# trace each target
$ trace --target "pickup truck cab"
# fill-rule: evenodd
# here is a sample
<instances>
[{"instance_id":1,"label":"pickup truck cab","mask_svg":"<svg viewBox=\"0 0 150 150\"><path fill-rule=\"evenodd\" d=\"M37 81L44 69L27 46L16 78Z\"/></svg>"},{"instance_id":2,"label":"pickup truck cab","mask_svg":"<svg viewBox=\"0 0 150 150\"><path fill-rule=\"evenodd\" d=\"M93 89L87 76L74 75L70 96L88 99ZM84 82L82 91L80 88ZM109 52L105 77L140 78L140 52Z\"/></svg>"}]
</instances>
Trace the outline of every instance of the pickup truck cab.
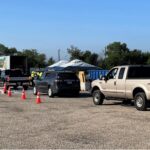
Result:
<instances>
[{"instance_id":1,"label":"pickup truck cab","mask_svg":"<svg viewBox=\"0 0 150 150\"><path fill-rule=\"evenodd\" d=\"M111 69L106 76L102 77L101 79L95 80L92 83L92 90L91 90L93 97L93 101L95 105L102 105L104 100L104 99L109 100L115 99L115 100L119 99L120 100L134 100L135 106L137 110L145 111L148 106L148 102L150 99L150 66L146 65L131 65L129 66L117 66Z\"/></svg>"}]
</instances>

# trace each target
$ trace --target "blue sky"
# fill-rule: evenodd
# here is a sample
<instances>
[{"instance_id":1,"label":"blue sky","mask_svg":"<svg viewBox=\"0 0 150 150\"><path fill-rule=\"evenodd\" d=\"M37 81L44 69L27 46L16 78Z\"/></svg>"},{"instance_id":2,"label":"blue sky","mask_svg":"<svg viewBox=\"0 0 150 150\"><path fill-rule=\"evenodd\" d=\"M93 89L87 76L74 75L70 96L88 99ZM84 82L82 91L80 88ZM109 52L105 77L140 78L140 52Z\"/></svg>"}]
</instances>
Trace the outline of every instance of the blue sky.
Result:
<instances>
[{"instance_id":1,"label":"blue sky","mask_svg":"<svg viewBox=\"0 0 150 150\"><path fill-rule=\"evenodd\" d=\"M0 43L1 43L9 47L16 47L18 50L35 48L42 53L46 53L47 57L51 57L52 56L57 59L57 50L61 48L61 58L64 59L68 58L66 50L70 45L74 45L83 50L91 50L97 53L101 53L105 46L110 43L117 41L126 42L131 49L137 48L146 51L150 50L150 1L148 0L80 0L0 0Z\"/></svg>"}]
</instances>

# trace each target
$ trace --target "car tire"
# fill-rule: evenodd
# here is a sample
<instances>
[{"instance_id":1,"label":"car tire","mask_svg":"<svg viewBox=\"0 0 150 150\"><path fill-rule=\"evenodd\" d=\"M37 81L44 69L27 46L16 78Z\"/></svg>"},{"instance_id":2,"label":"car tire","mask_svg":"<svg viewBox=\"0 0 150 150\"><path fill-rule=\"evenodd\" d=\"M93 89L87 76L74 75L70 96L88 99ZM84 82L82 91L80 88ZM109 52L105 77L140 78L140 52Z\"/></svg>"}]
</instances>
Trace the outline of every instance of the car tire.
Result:
<instances>
[{"instance_id":1,"label":"car tire","mask_svg":"<svg viewBox=\"0 0 150 150\"><path fill-rule=\"evenodd\" d=\"M49 97L53 97L53 92L50 86L48 89L48 95Z\"/></svg>"},{"instance_id":2,"label":"car tire","mask_svg":"<svg viewBox=\"0 0 150 150\"><path fill-rule=\"evenodd\" d=\"M145 111L147 108L147 101L145 93L141 92L140 92L136 94L134 98L134 103L137 110L141 111Z\"/></svg>"},{"instance_id":3,"label":"car tire","mask_svg":"<svg viewBox=\"0 0 150 150\"><path fill-rule=\"evenodd\" d=\"M33 94L36 95L37 95L37 89L35 85L33 88Z\"/></svg>"},{"instance_id":4,"label":"car tire","mask_svg":"<svg viewBox=\"0 0 150 150\"><path fill-rule=\"evenodd\" d=\"M95 105L102 105L104 100L104 97L100 91L101 90L95 90L92 95L93 95L93 101Z\"/></svg>"}]
</instances>

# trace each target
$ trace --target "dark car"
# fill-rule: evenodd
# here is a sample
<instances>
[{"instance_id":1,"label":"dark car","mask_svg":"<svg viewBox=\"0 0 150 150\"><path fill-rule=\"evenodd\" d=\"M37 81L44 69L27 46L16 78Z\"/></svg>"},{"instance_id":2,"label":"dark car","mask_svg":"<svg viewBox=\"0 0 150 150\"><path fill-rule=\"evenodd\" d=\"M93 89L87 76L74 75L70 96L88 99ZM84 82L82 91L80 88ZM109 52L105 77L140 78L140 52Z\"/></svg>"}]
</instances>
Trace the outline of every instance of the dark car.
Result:
<instances>
[{"instance_id":1,"label":"dark car","mask_svg":"<svg viewBox=\"0 0 150 150\"><path fill-rule=\"evenodd\" d=\"M75 73L71 72L64 72L58 71L60 72L52 71L47 71L49 72L44 72L43 76L39 79L34 80L34 83L35 85L33 89L33 94L35 95L38 93L36 92L47 93L49 97L53 97L54 95L69 94L76 96L80 95L79 94L80 88L80 82L78 78Z\"/></svg>"}]
</instances>

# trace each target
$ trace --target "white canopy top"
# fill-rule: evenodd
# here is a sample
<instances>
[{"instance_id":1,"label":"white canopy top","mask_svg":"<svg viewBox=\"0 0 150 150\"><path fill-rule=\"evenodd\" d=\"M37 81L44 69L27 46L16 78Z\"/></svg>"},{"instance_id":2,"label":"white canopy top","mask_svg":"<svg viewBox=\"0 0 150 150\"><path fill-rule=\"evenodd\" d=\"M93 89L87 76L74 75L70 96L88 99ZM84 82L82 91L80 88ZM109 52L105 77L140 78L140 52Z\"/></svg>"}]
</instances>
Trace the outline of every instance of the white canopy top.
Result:
<instances>
[{"instance_id":1,"label":"white canopy top","mask_svg":"<svg viewBox=\"0 0 150 150\"><path fill-rule=\"evenodd\" d=\"M52 65L48 66L48 67L52 68L53 67L61 67L63 65L67 64L69 62L66 60L61 60L57 62Z\"/></svg>"},{"instance_id":2,"label":"white canopy top","mask_svg":"<svg viewBox=\"0 0 150 150\"><path fill-rule=\"evenodd\" d=\"M71 66L74 67L80 67L78 66L83 67L95 67L95 66L84 62L78 59L77 59L70 61L70 62L63 65L60 67L65 67L63 68Z\"/></svg>"}]
</instances>

